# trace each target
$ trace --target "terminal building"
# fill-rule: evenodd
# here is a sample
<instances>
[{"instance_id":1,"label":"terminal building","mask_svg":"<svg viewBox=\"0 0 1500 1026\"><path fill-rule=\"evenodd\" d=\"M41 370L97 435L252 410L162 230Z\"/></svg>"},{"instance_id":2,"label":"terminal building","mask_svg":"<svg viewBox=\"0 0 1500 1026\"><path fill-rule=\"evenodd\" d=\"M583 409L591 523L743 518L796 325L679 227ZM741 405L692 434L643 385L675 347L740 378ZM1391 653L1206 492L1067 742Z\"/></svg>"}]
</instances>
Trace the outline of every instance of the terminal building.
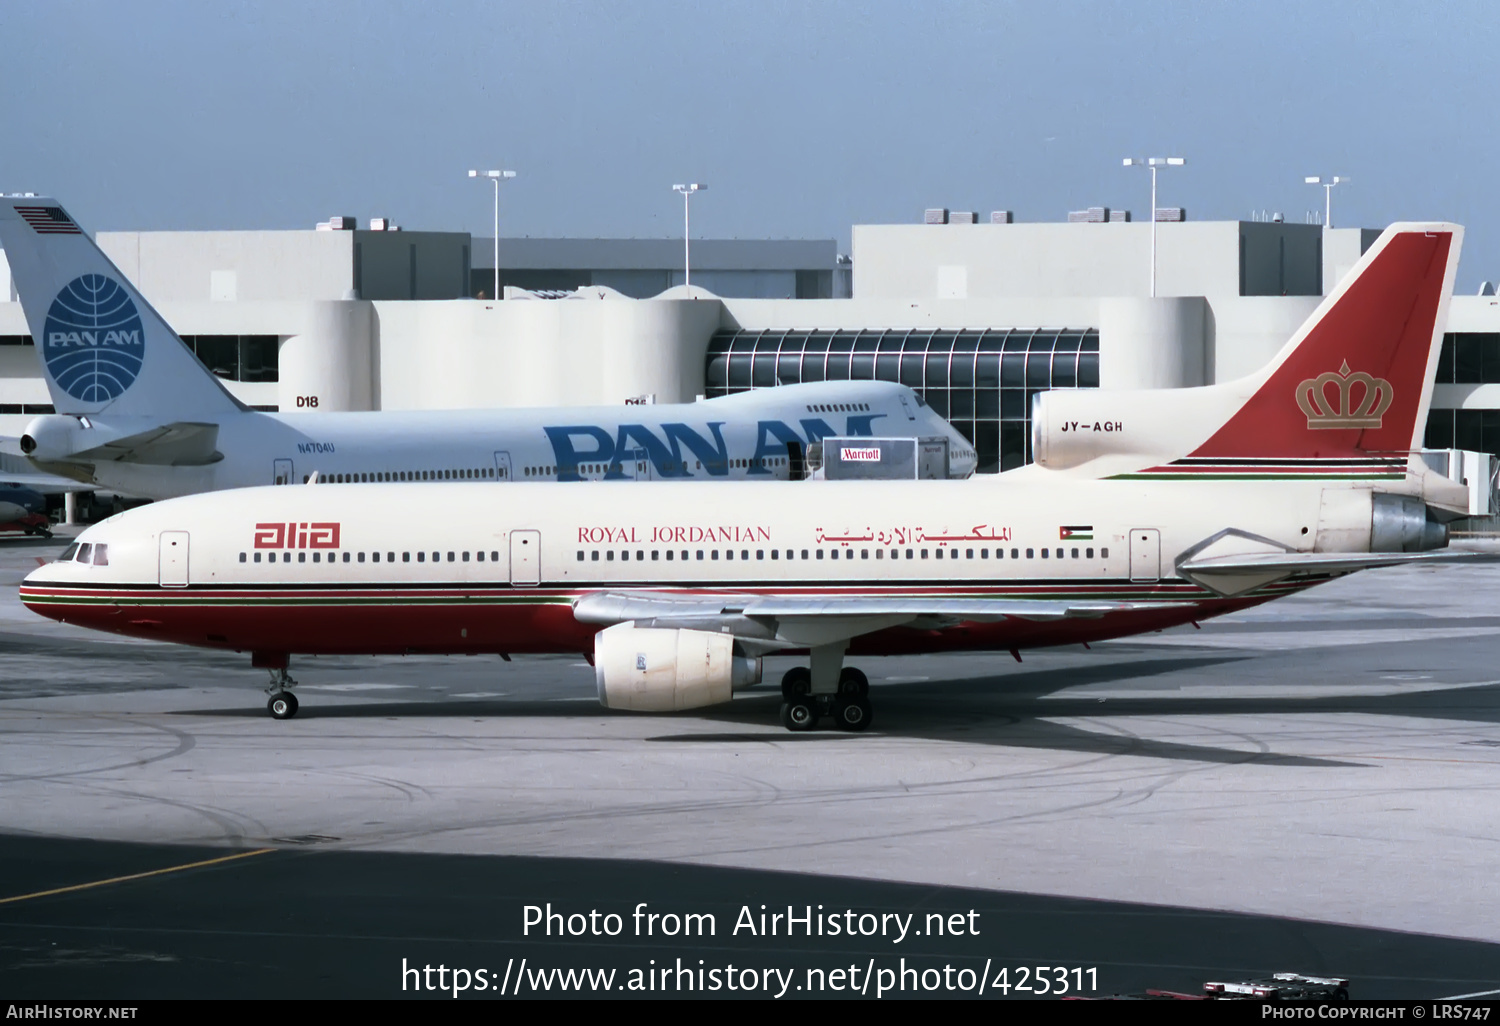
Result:
<instances>
[{"instance_id":1,"label":"terminal building","mask_svg":"<svg viewBox=\"0 0 1500 1026\"><path fill-rule=\"evenodd\" d=\"M983 473L1029 462L1031 397L1048 388L1184 387L1230 380L1259 368L1277 351L1378 235L1378 231L1261 221L1159 222L1153 296L1149 223L1104 217L1078 223L925 223L854 226L851 257L839 257L831 240L705 240L692 243L692 285L681 283L682 240L500 239L501 299L493 297L493 241L463 234L393 230L383 219L360 231L345 217L308 231L105 232L98 243L240 401L262 410L379 410L672 402L803 381L870 378L908 383L975 444ZM1428 446L1500 453L1500 299L1480 294L1452 299L1427 439ZM0 264L0 435L18 436L31 415L53 411L20 306Z\"/></svg>"}]
</instances>

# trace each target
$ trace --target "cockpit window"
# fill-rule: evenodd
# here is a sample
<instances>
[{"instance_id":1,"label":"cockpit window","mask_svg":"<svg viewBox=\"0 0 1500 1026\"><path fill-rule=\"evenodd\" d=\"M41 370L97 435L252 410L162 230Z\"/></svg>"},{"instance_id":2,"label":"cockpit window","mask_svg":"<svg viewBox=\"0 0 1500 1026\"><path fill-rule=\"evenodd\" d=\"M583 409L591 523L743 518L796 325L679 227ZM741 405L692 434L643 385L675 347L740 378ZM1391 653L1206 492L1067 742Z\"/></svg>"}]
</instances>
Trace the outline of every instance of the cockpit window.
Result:
<instances>
[{"instance_id":1,"label":"cockpit window","mask_svg":"<svg viewBox=\"0 0 1500 1026\"><path fill-rule=\"evenodd\" d=\"M109 565L107 544L99 543L94 546L93 563L94 566L107 566Z\"/></svg>"},{"instance_id":2,"label":"cockpit window","mask_svg":"<svg viewBox=\"0 0 1500 1026\"><path fill-rule=\"evenodd\" d=\"M93 545L89 543L80 543L79 550L76 559L79 563L87 564L91 563Z\"/></svg>"},{"instance_id":3,"label":"cockpit window","mask_svg":"<svg viewBox=\"0 0 1500 1026\"><path fill-rule=\"evenodd\" d=\"M919 408L924 408L928 405L922 397L919 394L914 397Z\"/></svg>"},{"instance_id":4,"label":"cockpit window","mask_svg":"<svg viewBox=\"0 0 1500 1026\"><path fill-rule=\"evenodd\" d=\"M79 546L75 543L68 546L58 558L59 562L71 561L77 553Z\"/></svg>"}]
</instances>

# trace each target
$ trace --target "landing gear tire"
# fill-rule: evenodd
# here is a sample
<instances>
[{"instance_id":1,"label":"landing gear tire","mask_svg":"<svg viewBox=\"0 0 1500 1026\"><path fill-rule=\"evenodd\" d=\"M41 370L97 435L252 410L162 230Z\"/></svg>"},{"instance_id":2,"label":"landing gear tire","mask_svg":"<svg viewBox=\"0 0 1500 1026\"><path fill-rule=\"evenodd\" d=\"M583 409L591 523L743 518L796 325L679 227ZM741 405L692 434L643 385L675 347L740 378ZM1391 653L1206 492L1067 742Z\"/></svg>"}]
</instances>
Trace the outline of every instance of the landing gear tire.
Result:
<instances>
[{"instance_id":1,"label":"landing gear tire","mask_svg":"<svg viewBox=\"0 0 1500 1026\"><path fill-rule=\"evenodd\" d=\"M844 667L840 674L838 689L838 696L848 698L856 697L863 698L869 695L869 682L867 676L857 668L851 667Z\"/></svg>"},{"instance_id":2,"label":"landing gear tire","mask_svg":"<svg viewBox=\"0 0 1500 1026\"><path fill-rule=\"evenodd\" d=\"M872 707L868 699L861 697L850 699L842 699L834 707L834 719L839 729L848 732L861 732L869 728L872 716Z\"/></svg>"},{"instance_id":3,"label":"landing gear tire","mask_svg":"<svg viewBox=\"0 0 1500 1026\"><path fill-rule=\"evenodd\" d=\"M281 692L271 696L267 704L268 711L273 718L280 720L290 719L295 716L298 710L298 702L295 696L289 692Z\"/></svg>"},{"instance_id":4,"label":"landing gear tire","mask_svg":"<svg viewBox=\"0 0 1500 1026\"><path fill-rule=\"evenodd\" d=\"M810 694L811 688L811 673L808 668L799 666L791 669L784 676L781 683L782 694L786 702L791 702L800 697L804 697Z\"/></svg>"},{"instance_id":5,"label":"landing gear tire","mask_svg":"<svg viewBox=\"0 0 1500 1026\"><path fill-rule=\"evenodd\" d=\"M781 708L781 719L784 726L787 730L795 732L804 732L813 730L817 726L818 717L817 712L813 704L805 698L798 698L784 703Z\"/></svg>"}]
</instances>

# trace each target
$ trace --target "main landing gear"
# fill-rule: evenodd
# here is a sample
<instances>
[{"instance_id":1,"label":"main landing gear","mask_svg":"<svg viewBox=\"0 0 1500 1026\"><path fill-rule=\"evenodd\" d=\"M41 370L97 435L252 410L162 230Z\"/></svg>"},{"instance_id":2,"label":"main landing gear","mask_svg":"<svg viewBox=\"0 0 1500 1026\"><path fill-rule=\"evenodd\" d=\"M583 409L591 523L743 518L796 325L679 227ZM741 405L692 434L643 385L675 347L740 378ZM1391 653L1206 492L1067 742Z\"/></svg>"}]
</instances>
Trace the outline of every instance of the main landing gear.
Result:
<instances>
[{"instance_id":1,"label":"main landing gear","mask_svg":"<svg viewBox=\"0 0 1500 1026\"><path fill-rule=\"evenodd\" d=\"M786 729L796 732L815 730L820 720L826 717L831 718L838 729L851 732L865 731L871 722L872 708L869 698L869 682L865 674L854 667L844 667L838 670L835 690L815 693L813 689L813 674L808 668L796 667L786 673L781 684L784 701L781 710L781 720Z\"/></svg>"},{"instance_id":2,"label":"main landing gear","mask_svg":"<svg viewBox=\"0 0 1500 1026\"><path fill-rule=\"evenodd\" d=\"M269 696L267 707L270 714L273 718L280 720L290 719L296 715L299 706L296 697L290 690L296 683L284 666L269 669L270 683L267 689Z\"/></svg>"}]
</instances>

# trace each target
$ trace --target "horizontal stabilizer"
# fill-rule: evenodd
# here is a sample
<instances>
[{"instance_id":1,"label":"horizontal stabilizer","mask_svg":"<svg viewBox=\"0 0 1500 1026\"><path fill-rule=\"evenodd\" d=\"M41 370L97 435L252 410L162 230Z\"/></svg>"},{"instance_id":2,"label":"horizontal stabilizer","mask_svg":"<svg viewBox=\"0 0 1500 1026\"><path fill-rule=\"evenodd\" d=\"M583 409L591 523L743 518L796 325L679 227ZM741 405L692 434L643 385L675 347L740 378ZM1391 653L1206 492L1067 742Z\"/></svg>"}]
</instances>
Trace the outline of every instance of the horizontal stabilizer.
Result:
<instances>
[{"instance_id":1,"label":"horizontal stabilizer","mask_svg":"<svg viewBox=\"0 0 1500 1026\"><path fill-rule=\"evenodd\" d=\"M217 462L224 457L216 448L218 424L180 422L161 426L146 431L115 439L93 448L70 454L67 461L90 462L121 462L148 465L177 466L199 466Z\"/></svg>"},{"instance_id":2,"label":"horizontal stabilizer","mask_svg":"<svg viewBox=\"0 0 1500 1026\"><path fill-rule=\"evenodd\" d=\"M1365 569L1416 563L1487 563L1500 561L1500 554L1440 549L1420 552L1330 553L1312 552L1260 553L1192 559L1180 565L1178 570L1193 579L1202 576L1254 574L1342 573Z\"/></svg>"}]
</instances>

